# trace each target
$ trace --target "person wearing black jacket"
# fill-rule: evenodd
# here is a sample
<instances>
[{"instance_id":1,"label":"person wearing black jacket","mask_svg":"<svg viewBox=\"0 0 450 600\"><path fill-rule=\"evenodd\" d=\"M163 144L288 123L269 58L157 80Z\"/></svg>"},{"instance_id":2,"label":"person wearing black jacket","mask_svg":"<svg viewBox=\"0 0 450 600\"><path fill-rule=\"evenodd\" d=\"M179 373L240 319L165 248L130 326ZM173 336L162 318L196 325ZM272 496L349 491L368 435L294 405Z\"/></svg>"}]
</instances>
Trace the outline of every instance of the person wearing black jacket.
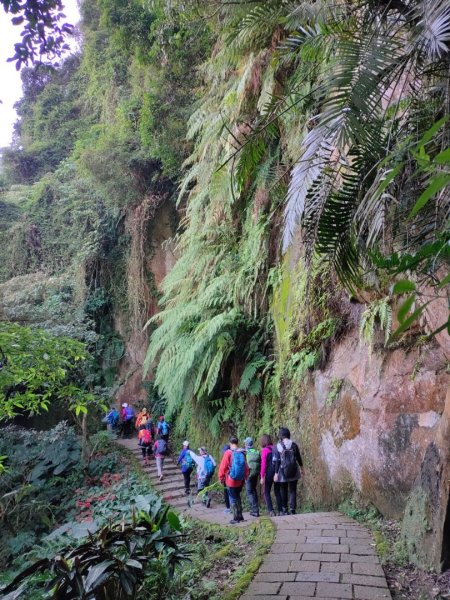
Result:
<instances>
[{"instance_id":1,"label":"person wearing black jacket","mask_svg":"<svg viewBox=\"0 0 450 600\"><path fill-rule=\"evenodd\" d=\"M290 430L284 426L279 429L278 441L272 452L275 475L274 476L274 482L278 483L278 487L281 497L282 510L280 514L284 515L288 514L288 499L289 501L290 514L295 514L296 510L297 490L297 485L303 474L303 464L301 455L297 444L290 439Z\"/></svg>"}]
</instances>

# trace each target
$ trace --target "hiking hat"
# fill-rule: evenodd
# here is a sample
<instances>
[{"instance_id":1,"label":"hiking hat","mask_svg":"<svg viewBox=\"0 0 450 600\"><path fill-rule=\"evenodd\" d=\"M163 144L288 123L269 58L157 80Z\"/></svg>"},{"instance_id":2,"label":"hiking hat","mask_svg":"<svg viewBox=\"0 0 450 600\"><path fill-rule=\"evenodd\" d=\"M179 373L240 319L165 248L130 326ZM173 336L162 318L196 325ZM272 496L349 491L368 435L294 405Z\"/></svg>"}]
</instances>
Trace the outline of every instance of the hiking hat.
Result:
<instances>
[{"instance_id":1,"label":"hiking hat","mask_svg":"<svg viewBox=\"0 0 450 600\"><path fill-rule=\"evenodd\" d=\"M207 454L207 451L205 447L201 447L199 448L198 449L199 453L202 454Z\"/></svg>"},{"instance_id":2,"label":"hiking hat","mask_svg":"<svg viewBox=\"0 0 450 600\"><path fill-rule=\"evenodd\" d=\"M189 441L185 440L182 445L185 447L188 447L189 445Z\"/></svg>"},{"instance_id":3,"label":"hiking hat","mask_svg":"<svg viewBox=\"0 0 450 600\"><path fill-rule=\"evenodd\" d=\"M253 447L253 438L249 437L247 437L244 441L245 446L248 447Z\"/></svg>"},{"instance_id":4,"label":"hiking hat","mask_svg":"<svg viewBox=\"0 0 450 600\"><path fill-rule=\"evenodd\" d=\"M122 407L126 407L124 408L128 407L128 404L127 403L123 403L122 406Z\"/></svg>"}]
</instances>

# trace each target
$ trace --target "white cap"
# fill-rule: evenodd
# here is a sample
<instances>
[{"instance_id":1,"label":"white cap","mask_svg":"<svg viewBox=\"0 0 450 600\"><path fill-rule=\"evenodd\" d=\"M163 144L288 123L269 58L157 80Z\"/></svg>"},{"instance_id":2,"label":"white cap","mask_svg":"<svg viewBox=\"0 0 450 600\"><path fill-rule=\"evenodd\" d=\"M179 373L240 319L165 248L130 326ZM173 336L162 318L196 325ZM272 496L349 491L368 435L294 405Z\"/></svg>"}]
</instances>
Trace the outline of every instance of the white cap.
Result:
<instances>
[{"instance_id":1,"label":"white cap","mask_svg":"<svg viewBox=\"0 0 450 600\"><path fill-rule=\"evenodd\" d=\"M182 445L187 447L188 445L189 447L189 441L185 440Z\"/></svg>"},{"instance_id":2,"label":"white cap","mask_svg":"<svg viewBox=\"0 0 450 600\"><path fill-rule=\"evenodd\" d=\"M126 407L124 408L128 407L128 404L127 403L123 403L122 406L122 407Z\"/></svg>"}]
</instances>

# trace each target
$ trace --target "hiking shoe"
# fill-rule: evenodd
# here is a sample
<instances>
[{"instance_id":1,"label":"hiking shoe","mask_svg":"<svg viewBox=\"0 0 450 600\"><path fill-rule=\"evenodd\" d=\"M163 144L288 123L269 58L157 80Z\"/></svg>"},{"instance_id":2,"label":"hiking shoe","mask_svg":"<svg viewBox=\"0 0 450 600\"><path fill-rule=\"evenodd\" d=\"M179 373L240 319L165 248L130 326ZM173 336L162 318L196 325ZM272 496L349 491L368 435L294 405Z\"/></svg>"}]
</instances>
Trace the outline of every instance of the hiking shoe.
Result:
<instances>
[{"instance_id":1,"label":"hiking shoe","mask_svg":"<svg viewBox=\"0 0 450 600\"><path fill-rule=\"evenodd\" d=\"M163 476L162 473L159 477L159 481L162 481L163 480Z\"/></svg>"},{"instance_id":2,"label":"hiking shoe","mask_svg":"<svg viewBox=\"0 0 450 600\"><path fill-rule=\"evenodd\" d=\"M211 498L208 498L206 502L206 508L210 508L211 504Z\"/></svg>"},{"instance_id":3,"label":"hiking shoe","mask_svg":"<svg viewBox=\"0 0 450 600\"><path fill-rule=\"evenodd\" d=\"M287 516L288 514L288 512L287 511L283 509L279 514L279 516Z\"/></svg>"},{"instance_id":4,"label":"hiking shoe","mask_svg":"<svg viewBox=\"0 0 450 600\"><path fill-rule=\"evenodd\" d=\"M260 516L259 513L254 512L250 512L249 514L254 517L258 517Z\"/></svg>"},{"instance_id":5,"label":"hiking shoe","mask_svg":"<svg viewBox=\"0 0 450 600\"><path fill-rule=\"evenodd\" d=\"M295 515L296 514L296 510L295 509L291 509L290 512L291 515Z\"/></svg>"},{"instance_id":6,"label":"hiking shoe","mask_svg":"<svg viewBox=\"0 0 450 600\"><path fill-rule=\"evenodd\" d=\"M186 495L189 495L190 493L190 489L186 489L185 492Z\"/></svg>"},{"instance_id":7,"label":"hiking shoe","mask_svg":"<svg viewBox=\"0 0 450 600\"><path fill-rule=\"evenodd\" d=\"M231 509L229 508L225 508L223 512L227 514L230 514L231 513Z\"/></svg>"},{"instance_id":8,"label":"hiking shoe","mask_svg":"<svg viewBox=\"0 0 450 600\"><path fill-rule=\"evenodd\" d=\"M228 523L233 524L237 524L241 521L239 520L233 519Z\"/></svg>"},{"instance_id":9,"label":"hiking shoe","mask_svg":"<svg viewBox=\"0 0 450 600\"><path fill-rule=\"evenodd\" d=\"M276 515L277 514L273 511L269 511L269 517L275 517Z\"/></svg>"}]
</instances>

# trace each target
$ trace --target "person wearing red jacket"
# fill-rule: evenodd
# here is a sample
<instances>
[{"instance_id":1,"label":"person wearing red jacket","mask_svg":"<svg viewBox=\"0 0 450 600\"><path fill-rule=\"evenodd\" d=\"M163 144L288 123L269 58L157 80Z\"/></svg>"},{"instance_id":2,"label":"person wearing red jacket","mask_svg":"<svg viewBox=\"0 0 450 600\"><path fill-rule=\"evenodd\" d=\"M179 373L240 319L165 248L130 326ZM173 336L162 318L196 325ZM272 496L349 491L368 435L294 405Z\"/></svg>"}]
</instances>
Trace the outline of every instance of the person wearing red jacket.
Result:
<instances>
[{"instance_id":1,"label":"person wearing red jacket","mask_svg":"<svg viewBox=\"0 0 450 600\"><path fill-rule=\"evenodd\" d=\"M229 441L230 443L230 449L225 451L220 464L218 477L222 484L226 485L228 491L231 507L233 514L233 518L229 523L234 524L244 521L242 512L241 493L244 482L248 477L250 471L245 459L245 452L242 448L238 448L238 437L231 437Z\"/></svg>"}]
</instances>

